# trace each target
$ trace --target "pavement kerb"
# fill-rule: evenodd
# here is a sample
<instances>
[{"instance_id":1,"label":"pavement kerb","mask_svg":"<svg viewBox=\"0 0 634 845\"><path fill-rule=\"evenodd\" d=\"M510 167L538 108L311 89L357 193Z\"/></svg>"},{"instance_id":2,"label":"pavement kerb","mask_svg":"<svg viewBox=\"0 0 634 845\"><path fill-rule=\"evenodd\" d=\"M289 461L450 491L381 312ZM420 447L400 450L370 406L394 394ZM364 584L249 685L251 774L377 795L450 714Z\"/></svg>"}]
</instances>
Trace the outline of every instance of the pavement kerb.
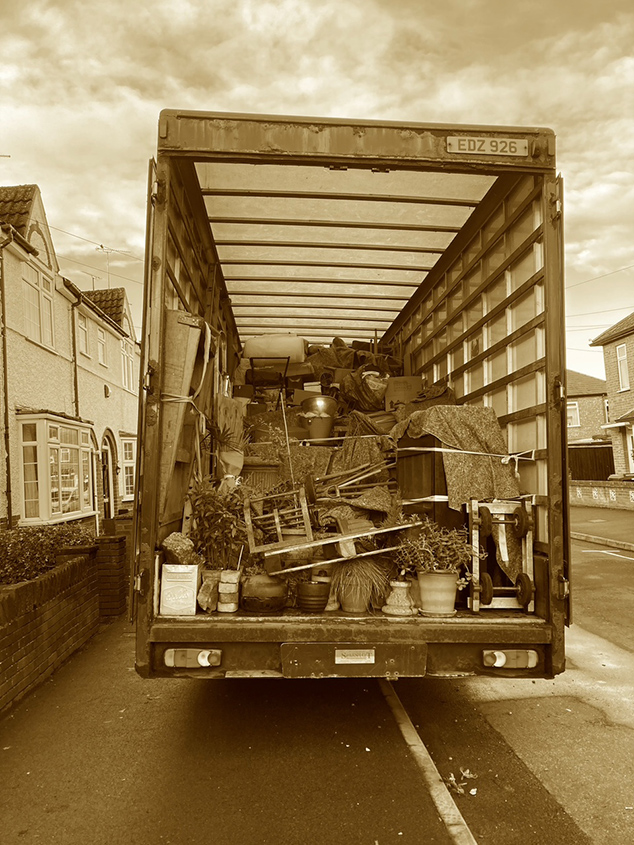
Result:
<instances>
[{"instance_id":1,"label":"pavement kerb","mask_svg":"<svg viewBox=\"0 0 634 845\"><path fill-rule=\"evenodd\" d=\"M634 552L634 543L628 543L624 541L610 539L577 532L571 532L570 535L571 539L597 544L628 551Z\"/></svg>"}]
</instances>

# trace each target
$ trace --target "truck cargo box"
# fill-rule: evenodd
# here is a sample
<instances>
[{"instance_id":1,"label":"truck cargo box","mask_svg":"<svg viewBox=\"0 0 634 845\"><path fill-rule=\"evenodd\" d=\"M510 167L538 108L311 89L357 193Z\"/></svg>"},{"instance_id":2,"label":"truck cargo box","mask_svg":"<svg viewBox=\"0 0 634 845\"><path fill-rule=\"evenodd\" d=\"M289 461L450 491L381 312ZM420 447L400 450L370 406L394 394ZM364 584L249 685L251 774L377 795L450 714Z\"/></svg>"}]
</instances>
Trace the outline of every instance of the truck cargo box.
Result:
<instances>
[{"instance_id":1,"label":"truck cargo box","mask_svg":"<svg viewBox=\"0 0 634 845\"><path fill-rule=\"evenodd\" d=\"M555 135L545 128L464 126L172 111L160 114L157 157L150 165L145 282L135 567L131 605L137 628L137 671L147 677L323 677L493 674L550 678L564 669L564 629L569 618L565 374L562 263L562 187L555 168ZM427 519L447 531L463 531L472 553L455 604L445 616L424 611L414 577L408 614L395 596L351 614L333 601L320 613L303 611L296 599L299 581L377 557L397 577L404 539L415 537ZM195 496L202 489L242 495L245 539L237 561L201 543ZM215 580L216 606L205 599L190 616L161 613L161 575L165 564L199 565L202 577L209 567L238 571L236 584ZM244 602L245 572L255 567L287 585L286 598ZM379 466L361 461L356 443L380 449ZM164 548L169 537L183 539L184 556L176 560ZM378 488L383 510L358 497ZM312 410L311 397L328 397L335 404ZM342 517L332 502L350 507Z\"/></svg>"}]
</instances>

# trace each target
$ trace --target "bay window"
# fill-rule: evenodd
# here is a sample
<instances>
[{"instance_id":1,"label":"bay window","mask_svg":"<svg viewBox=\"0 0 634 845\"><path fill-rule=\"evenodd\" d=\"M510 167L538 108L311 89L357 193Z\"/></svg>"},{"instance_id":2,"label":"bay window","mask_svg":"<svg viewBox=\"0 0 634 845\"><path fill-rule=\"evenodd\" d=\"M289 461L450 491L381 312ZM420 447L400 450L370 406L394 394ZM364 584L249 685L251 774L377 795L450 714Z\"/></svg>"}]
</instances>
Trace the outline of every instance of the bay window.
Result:
<instances>
[{"instance_id":1,"label":"bay window","mask_svg":"<svg viewBox=\"0 0 634 845\"><path fill-rule=\"evenodd\" d=\"M49 415L33 416L20 416L22 445L23 512L25 521L47 522L88 515L94 513L94 496L90 429L82 424L64 420Z\"/></svg>"}]
</instances>

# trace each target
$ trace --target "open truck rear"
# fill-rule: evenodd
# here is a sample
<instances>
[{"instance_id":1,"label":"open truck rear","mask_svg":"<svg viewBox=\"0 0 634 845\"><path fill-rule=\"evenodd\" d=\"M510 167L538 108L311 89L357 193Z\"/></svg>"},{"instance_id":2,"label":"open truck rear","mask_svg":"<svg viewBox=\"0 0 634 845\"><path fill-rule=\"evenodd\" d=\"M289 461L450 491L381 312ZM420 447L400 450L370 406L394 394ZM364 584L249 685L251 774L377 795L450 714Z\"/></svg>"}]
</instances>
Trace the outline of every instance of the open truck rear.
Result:
<instances>
[{"instance_id":1,"label":"open truck rear","mask_svg":"<svg viewBox=\"0 0 634 845\"><path fill-rule=\"evenodd\" d=\"M561 185L555 169L555 137L544 128L459 126L175 111L160 114L157 159L150 164L140 414L139 482L132 606L137 630L136 669L143 677L238 677L453 676L468 674L551 677L564 670L564 630L569 616ZM245 341L252 337L289 332L312 344L365 342L400 359L403 375L419 375L423 386L449 387L459 407L491 407L497 417L530 522L529 599L480 601L477 582L468 603L450 617L389 617L379 612L353 617L334 611L313 615L289 607L272 616L245 611L167 617L160 609L163 540L186 524L193 469L199 467L201 439L209 445L217 395L230 396ZM195 395L194 385L168 394L164 384L184 354L168 333L176 311L181 324L199 328L197 368L211 367L203 379L208 396ZM418 483L430 493L425 462L398 477L407 481L404 502ZM174 401L184 409L174 432Z\"/></svg>"}]
</instances>

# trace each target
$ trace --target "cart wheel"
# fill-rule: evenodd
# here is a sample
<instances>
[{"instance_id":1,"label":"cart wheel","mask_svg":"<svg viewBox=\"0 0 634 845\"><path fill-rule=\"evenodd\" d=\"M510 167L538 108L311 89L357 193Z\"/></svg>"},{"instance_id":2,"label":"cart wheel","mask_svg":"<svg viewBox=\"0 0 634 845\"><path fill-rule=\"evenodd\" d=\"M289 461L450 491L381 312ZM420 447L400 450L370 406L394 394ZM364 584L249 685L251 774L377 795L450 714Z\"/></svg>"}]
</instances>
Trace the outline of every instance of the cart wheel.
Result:
<instances>
[{"instance_id":1,"label":"cart wheel","mask_svg":"<svg viewBox=\"0 0 634 845\"><path fill-rule=\"evenodd\" d=\"M513 516L512 530L514 535L518 538L522 538L528 533L529 527L529 518L526 511L523 507L518 507L513 511L512 518Z\"/></svg>"},{"instance_id":2,"label":"cart wheel","mask_svg":"<svg viewBox=\"0 0 634 845\"><path fill-rule=\"evenodd\" d=\"M491 605L493 598L493 584L491 576L486 572L480 572L480 603L484 605Z\"/></svg>"},{"instance_id":3,"label":"cart wheel","mask_svg":"<svg viewBox=\"0 0 634 845\"><path fill-rule=\"evenodd\" d=\"M313 476L309 474L304 478L304 487L306 495L307 501L311 504L315 505L317 500Z\"/></svg>"},{"instance_id":4,"label":"cart wheel","mask_svg":"<svg viewBox=\"0 0 634 845\"><path fill-rule=\"evenodd\" d=\"M533 585L529 576L525 573L520 573L517 578L515 583L518 603L523 607L527 607L533 598Z\"/></svg>"},{"instance_id":5,"label":"cart wheel","mask_svg":"<svg viewBox=\"0 0 634 845\"><path fill-rule=\"evenodd\" d=\"M483 538L485 538L491 535L493 523L491 512L488 507L482 506L479 509L480 529L480 533Z\"/></svg>"}]
</instances>

